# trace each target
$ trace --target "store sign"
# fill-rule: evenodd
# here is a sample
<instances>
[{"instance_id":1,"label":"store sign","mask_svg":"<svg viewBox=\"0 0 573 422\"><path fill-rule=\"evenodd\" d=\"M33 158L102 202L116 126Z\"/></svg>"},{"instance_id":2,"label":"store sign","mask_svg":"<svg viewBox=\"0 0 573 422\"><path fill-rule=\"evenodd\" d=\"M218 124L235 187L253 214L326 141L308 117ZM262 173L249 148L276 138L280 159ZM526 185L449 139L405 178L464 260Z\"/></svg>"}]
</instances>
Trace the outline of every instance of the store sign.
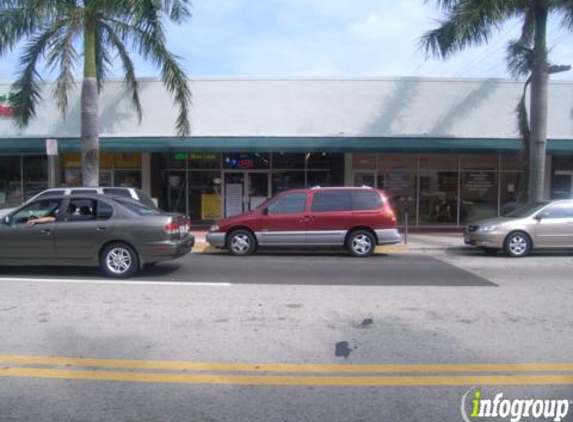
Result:
<instances>
[{"instance_id":1,"label":"store sign","mask_svg":"<svg viewBox=\"0 0 573 422\"><path fill-rule=\"evenodd\" d=\"M9 103L9 95L3 94L1 95L0 96L0 117L12 117L14 114L14 109Z\"/></svg>"}]
</instances>

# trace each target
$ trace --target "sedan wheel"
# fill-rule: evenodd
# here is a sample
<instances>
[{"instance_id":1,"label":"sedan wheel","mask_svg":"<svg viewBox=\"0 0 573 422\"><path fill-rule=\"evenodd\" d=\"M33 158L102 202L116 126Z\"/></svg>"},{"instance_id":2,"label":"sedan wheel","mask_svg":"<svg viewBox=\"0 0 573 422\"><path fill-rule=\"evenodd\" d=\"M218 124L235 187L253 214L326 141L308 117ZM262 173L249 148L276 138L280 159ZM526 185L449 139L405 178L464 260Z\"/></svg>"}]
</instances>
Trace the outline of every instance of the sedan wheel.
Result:
<instances>
[{"instance_id":1,"label":"sedan wheel","mask_svg":"<svg viewBox=\"0 0 573 422\"><path fill-rule=\"evenodd\" d=\"M126 244L120 243L115 243L107 246L103 251L101 257L100 266L103 272L108 276L118 278L130 277L136 273L139 265L137 255L132 247Z\"/></svg>"},{"instance_id":2,"label":"sedan wheel","mask_svg":"<svg viewBox=\"0 0 573 422\"><path fill-rule=\"evenodd\" d=\"M513 233L506 238L505 245L505 252L508 256L515 257L521 257L526 256L529 252L531 248L531 242L529 238L526 234L522 233Z\"/></svg>"},{"instance_id":3,"label":"sedan wheel","mask_svg":"<svg viewBox=\"0 0 573 422\"><path fill-rule=\"evenodd\" d=\"M370 232L362 230L354 232L349 236L347 243L347 248L350 254L357 257L364 257L372 255L374 251L376 242L374 236Z\"/></svg>"},{"instance_id":4,"label":"sedan wheel","mask_svg":"<svg viewBox=\"0 0 573 422\"><path fill-rule=\"evenodd\" d=\"M229 236L228 244L228 248L231 254L238 256L246 256L251 254L255 251L256 245L256 241L253 235L249 231L245 230L237 230Z\"/></svg>"}]
</instances>

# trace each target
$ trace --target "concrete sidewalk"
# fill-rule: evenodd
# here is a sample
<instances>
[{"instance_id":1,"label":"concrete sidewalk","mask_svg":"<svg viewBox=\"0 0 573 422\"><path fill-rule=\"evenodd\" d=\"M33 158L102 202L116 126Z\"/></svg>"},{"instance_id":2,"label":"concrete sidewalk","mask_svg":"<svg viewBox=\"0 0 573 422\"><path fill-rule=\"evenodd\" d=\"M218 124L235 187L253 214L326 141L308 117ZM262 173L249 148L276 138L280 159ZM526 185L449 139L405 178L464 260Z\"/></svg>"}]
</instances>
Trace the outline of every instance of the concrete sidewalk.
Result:
<instances>
[{"instance_id":1,"label":"concrete sidewalk","mask_svg":"<svg viewBox=\"0 0 573 422\"><path fill-rule=\"evenodd\" d=\"M415 252L419 252L442 251L452 247L465 247L463 240L463 235L460 233L451 233L438 232L434 233L421 233L408 234L408 244L401 243L396 245L378 246L375 253ZM198 253L205 252L218 252L221 250L210 247L205 238L207 231L190 231L195 238L195 245L191 251Z\"/></svg>"}]
</instances>

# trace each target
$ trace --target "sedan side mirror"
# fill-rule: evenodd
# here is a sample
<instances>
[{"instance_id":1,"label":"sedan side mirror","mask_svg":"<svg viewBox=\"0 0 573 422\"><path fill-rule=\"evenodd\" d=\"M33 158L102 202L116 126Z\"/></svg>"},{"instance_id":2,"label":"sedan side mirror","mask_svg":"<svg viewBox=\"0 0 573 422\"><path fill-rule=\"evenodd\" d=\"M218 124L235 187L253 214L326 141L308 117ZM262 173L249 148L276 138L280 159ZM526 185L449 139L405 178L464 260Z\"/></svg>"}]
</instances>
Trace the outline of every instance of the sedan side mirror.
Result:
<instances>
[{"instance_id":1,"label":"sedan side mirror","mask_svg":"<svg viewBox=\"0 0 573 422\"><path fill-rule=\"evenodd\" d=\"M544 212L540 212L542 213L538 213L534 218L538 221L542 221L541 220L548 217L548 213Z\"/></svg>"},{"instance_id":2,"label":"sedan side mirror","mask_svg":"<svg viewBox=\"0 0 573 422\"><path fill-rule=\"evenodd\" d=\"M3 222L4 224L9 225L11 224L11 219L9 215L8 215L3 218Z\"/></svg>"}]
</instances>

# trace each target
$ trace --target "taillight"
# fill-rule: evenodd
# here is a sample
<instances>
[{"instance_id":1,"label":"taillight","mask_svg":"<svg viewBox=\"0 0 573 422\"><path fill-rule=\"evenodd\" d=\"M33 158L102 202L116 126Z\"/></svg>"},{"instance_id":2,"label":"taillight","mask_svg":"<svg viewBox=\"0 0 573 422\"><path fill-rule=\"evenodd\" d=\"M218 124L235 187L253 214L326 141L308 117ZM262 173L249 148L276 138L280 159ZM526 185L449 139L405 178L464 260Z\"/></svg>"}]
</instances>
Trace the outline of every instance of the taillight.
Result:
<instances>
[{"instance_id":1,"label":"taillight","mask_svg":"<svg viewBox=\"0 0 573 422\"><path fill-rule=\"evenodd\" d=\"M179 224L176 222L171 222L165 226L165 229L168 234L178 234L179 232Z\"/></svg>"}]
</instances>

